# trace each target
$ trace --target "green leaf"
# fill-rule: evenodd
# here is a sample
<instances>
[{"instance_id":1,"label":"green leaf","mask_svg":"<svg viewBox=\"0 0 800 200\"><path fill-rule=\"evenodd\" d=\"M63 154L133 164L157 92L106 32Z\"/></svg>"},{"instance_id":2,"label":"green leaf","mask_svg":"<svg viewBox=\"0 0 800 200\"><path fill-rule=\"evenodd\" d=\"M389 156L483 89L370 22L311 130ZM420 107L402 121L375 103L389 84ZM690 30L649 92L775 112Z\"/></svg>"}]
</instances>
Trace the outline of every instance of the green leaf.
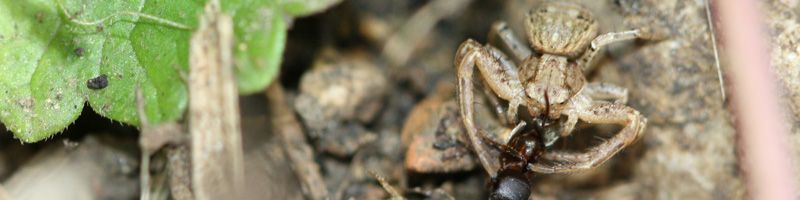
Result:
<instances>
[{"instance_id":1,"label":"green leaf","mask_svg":"<svg viewBox=\"0 0 800 200\"><path fill-rule=\"evenodd\" d=\"M206 0L175 1L159 0L95 1L89 0L0 0L0 119L22 142L35 142L49 137L65 128L79 116L85 104L101 115L126 124L139 125L135 104L135 92L139 87L145 98L145 113L151 123L174 121L181 118L187 104L187 88L180 75L188 68L188 41ZM287 18L319 12L340 0L285 0L281 1L231 0L223 2L223 10L234 17L236 72L240 93L247 94L261 91L277 76L286 39ZM102 75L107 76L108 86L101 89L89 89L86 81Z\"/></svg>"},{"instance_id":2,"label":"green leaf","mask_svg":"<svg viewBox=\"0 0 800 200\"><path fill-rule=\"evenodd\" d=\"M236 38L235 52L238 87L241 94L249 94L261 91L269 85L278 74L287 36L287 20L292 16L304 16L319 12L341 1L342 0L292 0L270 1L241 0L237 1L223 1L223 10L231 14L234 20L234 31Z\"/></svg>"},{"instance_id":3,"label":"green leaf","mask_svg":"<svg viewBox=\"0 0 800 200\"><path fill-rule=\"evenodd\" d=\"M270 83L273 81L278 74L281 60L286 40L287 31L284 15L280 10L275 10L276 6L271 2L240 0L242 1L227 1L223 2L223 10L232 15L234 22L235 45L234 47L236 72L239 91L242 94L249 94L261 91Z\"/></svg>"},{"instance_id":4,"label":"green leaf","mask_svg":"<svg viewBox=\"0 0 800 200\"><path fill-rule=\"evenodd\" d=\"M187 90L177 70L185 70L188 62L188 40L191 30L179 29L157 21L119 13L142 13L190 26L194 25L203 5L202 1L139 0L121 1L65 1L62 6L75 20L88 22L110 17L100 25L82 25L71 21L59 8L55 0L0 0L0 73L0 120L23 142L35 142L46 138L62 130L78 117L86 100L97 113L114 120L133 125L139 125L135 104L135 91L139 86L145 97L146 113L151 122L173 121L180 118L186 106ZM108 85L102 89L89 89L86 81L101 75L107 75ZM78 49L82 49L82 53L76 53Z\"/></svg>"},{"instance_id":5,"label":"green leaf","mask_svg":"<svg viewBox=\"0 0 800 200\"><path fill-rule=\"evenodd\" d=\"M320 12L342 1L340 0L283 0L282 6L285 11L289 14L293 16L299 16L297 17L307 16L315 13Z\"/></svg>"}]
</instances>

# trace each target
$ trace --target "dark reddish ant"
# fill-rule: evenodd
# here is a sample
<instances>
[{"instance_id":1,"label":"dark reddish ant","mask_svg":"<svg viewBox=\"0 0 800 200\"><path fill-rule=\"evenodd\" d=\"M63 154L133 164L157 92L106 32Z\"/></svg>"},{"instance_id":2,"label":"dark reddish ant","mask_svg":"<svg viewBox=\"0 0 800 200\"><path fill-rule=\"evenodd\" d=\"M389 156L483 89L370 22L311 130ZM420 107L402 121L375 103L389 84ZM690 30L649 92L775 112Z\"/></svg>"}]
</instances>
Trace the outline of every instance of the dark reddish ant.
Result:
<instances>
[{"instance_id":1,"label":"dark reddish ant","mask_svg":"<svg viewBox=\"0 0 800 200\"><path fill-rule=\"evenodd\" d=\"M544 152L544 144L540 142L539 135L536 131L531 131L516 134L504 145L496 143L490 139L484 137L484 141L497 149L501 152L500 159L500 168L498 169L497 176L492 178L490 185L490 199L505 200L527 199L531 192L532 172L528 170L527 165L536 161Z\"/></svg>"},{"instance_id":2,"label":"dark reddish ant","mask_svg":"<svg viewBox=\"0 0 800 200\"><path fill-rule=\"evenodd\" d=\"M529 198L533 181L533 171L529 170L528 166L538 161L542 154L544 154L546 149L543 136L546 131L552 131L552 121L545 116L540 116L533 119L533 128L519 132L516 130L512 131L513 134L506 144L500 144L482 134L481 138L485 143L490 145L500 152L500 168L498 169L496 177L492 177L490 185L490 194L489 199L496 200L524 200ZM550 102L547 93L544 94L545 101ZM549 110L549 106L546 106L546 110ZM519 126L515 129L523 127Z\"/></svg>"}]
</instances>

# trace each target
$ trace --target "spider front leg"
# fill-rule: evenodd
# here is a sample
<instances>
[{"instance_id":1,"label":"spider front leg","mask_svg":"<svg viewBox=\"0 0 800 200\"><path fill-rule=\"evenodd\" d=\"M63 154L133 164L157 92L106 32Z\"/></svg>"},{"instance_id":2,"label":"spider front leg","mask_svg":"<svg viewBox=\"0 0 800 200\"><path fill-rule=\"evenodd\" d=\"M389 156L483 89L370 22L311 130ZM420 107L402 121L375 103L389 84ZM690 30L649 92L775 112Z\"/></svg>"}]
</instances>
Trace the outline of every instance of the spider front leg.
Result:
<instances>
[{"instance_id":1,"label":"spider front leg","mask_svg":"<svg viewBox=\"0 0 800 200\"><path fill-rule=\"evenodd\" d=\"M531 49L527 46L525 42L520 40L507 25L506 21L498 21L493 24L491 29L489 33L489 43L495 45L499 45L510 50L514 56L515 60L519 63L522 62L530 56L532 55ZM498 44L496 40L500 40Z\"/></svg>"},{"instance_id":2,"label":"spider front leg","mask_svg":"<svg viewBox=\"0 0 800 200\"><path fill-rule=\"evenodd\" d=\"M587 84L581 94L588 96L594 101L603 100L607 100L614 103L621 104L626 104L628 99L628 89L616 85L605 83L590 83Z\"/></svg>"},{"instance_id":3,"label":"spider front leg","mask_svg":"<svg viewBox=\"0 0 800 200\"><path fill-rule=\"evenodd\" d=\"M509 125L513 124L515 120L507 118L510 116L507 114L507 108L505 108L505 106L501 104L500 100L488 86L486 82L482 80L481 90L483 91L484 95L484 96L488 102L494 109L495 114L498 118L501 124L505 125Z\"/></svg>"},{"instance_id":4,"label":"spider front leg","mask_svg":"<svg viewBox=\"0 0 800 200\"><path fill-rule=\"evenodd\" d=\"M590 106L595 102L601 100L606 100L616 104L623 104L627 103L628 96L628 92L626 88L620 87L612 84L604 83L588 83L579 96L574 97L571 101L571 105L564 111L567 119L561 126L560 137L568 136L574 129L577 123L580 113L579 111L583 110ZM545 136L545 145L550 146L559 137L549 136Z\"/></svg>"},{"instance_id":5,"label":"spider front leg","mask_svg":"<svg viewBox=\"0 0 800 200\"><path fill-rule=\"evenodd\" d=\"M590 148L585 152L550 151L544 154L542 159L550 162L538 162L528 166L530 170L542 173L553 173L572 172L582 170L591 169L603 163L627 146L639 139L644 129L647 120L635 110L624 105L602 102L604 103L596 103L587 110L580 112L580 119L592 123L619 124L625 127L613 137L598 145Z\"/></svg>"},{"instance_id":6,"label":"spider front leg","mask_svg":"<svg viewBox=\"0 0 800 200\"><path fill-rule=\"evenodd\" d=\"M482 77L488 86L499 97L508 101L509 105L507 113L509 119L516 118L517 109L524 101L524 90L519 80L515 66L499 51L490 46L484 47L475 41L470 39L461 44L456 54L454 63L457 71L458 87L458 97L461 116L467 131L468 137L482 164L491 177L496 177L497 162L491 162L480 153L485 151L484 147L478 135L478 129L474 122L474 77L474 68L477 67Z\"/></svg>"},{"instance_id":7,"label":"spider front leg","mask_svg":"<svg viewBox=\"0 0 800 200\"><path fill-rule=\"evenodd\" d=\"M593 69L592 67L595 61L595 57L602 47L612 43L629 40L635 39L654 40L658 40L664 38L666 34L664 33L657 32L653 29L649 28L640 28L640 29L618 32L614 32L608 33L598 36L592 41L587 49L581 57L577 60L578 66L582 67L585 73L587 73Z\"/></svg>"}]
</instances>

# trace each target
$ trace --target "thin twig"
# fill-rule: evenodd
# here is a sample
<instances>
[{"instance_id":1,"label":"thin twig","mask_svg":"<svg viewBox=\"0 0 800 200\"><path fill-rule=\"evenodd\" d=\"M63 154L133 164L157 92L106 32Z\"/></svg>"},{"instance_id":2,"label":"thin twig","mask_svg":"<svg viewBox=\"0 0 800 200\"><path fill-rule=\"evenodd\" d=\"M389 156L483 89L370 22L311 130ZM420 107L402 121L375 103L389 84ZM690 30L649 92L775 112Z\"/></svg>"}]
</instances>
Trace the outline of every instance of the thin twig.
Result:
<instances>
[{"instance_id":1,"label":"thin twig","mask_svg":"<svg viewBox=\"0 0 800 200\"><path fill-rule=\"evenodd\" d=\"M141 152L140 179L140 200L146 200L151 198L151 184L149 167L150 161L150 157L160 149L167 144L185 145L186 139L185 132L180 124L176 123L168 123L156 125L155 126L150 124L145 111L145 101L142 92L141 87L137 87L135 90L137 114L139 118L141 129L139 139L139 144Z\"/></svg>"},{"instance_id":2,"label":"thin twig","mask_svg":"<svg viewBox=\"0 0 800 200\"><path fill-rule=\"evenodd\" d=\"M712 45L714 53L715 59L715 66L717 70L718 77L721 94L722 101L725 102L726 98L726 92L724 86L724 81L722 73L719 55L716 38L715 30L712 16L710 7L711 5L710 0L705 1L706 5L705 6L708 23L710 36L712 41Z\"/></svg>"},{"instance_id":3,"label":"thin twig","mask_svg":"<svg viewBox=\"0 0 800 200\"><path fill-rule=\"evenodd\" d=\"M400 193L400 192L387 182L383 176L374 171L368 169L368 173L376 179L381 185L384 190L388 193L389 193L390 197L391 200L405 200L405 199Z\"/></svg>"},{"instance_id":4,"label":"thin twig","mask_svg":"<svg viewBox=\"0 0 800 200\"><path fill-rule=\"evenodd\" d=\"M301 127L285 97L285 93L279 81L275 81L266 91L266 96L269 102L270 108L270 114L272 117L273 131L282 141L285 152L296 175L301 182L304 193L311 199L317 200L322 199L328 199L328 191L323 178L322 178L318 164L314 161L314 157L312 149L307 142Z\"/></svg>"},{"instance_id":5,"label":"thin twig","mask_svg":"<svg viewBox=\"0 0 800 200\"><path fill-rule=\"evenodd\" d=\"M153 151L148 148L141 148L142 152L141 154L140 175L140 200L149 200L151 193L149 163ZM135 90L137 114L138 114L141 126L143 127L141 132L146 132L144 127L149 127L148 120L144 108L144 98L140 87L137 87ZM140 134L140 138L144 138L146 134ZM142 139L139 140L142 141Z\"/></svg>"}]
</instances>

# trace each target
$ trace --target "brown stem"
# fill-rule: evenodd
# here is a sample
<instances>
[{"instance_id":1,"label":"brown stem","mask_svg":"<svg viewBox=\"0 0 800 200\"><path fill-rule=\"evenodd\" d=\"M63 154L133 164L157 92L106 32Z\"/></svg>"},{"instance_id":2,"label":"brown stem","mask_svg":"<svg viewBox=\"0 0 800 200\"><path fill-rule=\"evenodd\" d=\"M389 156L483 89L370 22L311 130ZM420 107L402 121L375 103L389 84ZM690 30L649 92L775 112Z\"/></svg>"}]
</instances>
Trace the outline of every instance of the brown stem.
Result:
<instances>
[{"instance_id":1,"label":"brown stem","mask_svg":"<svg viewBox=\"0 0 800 200\"><path fill-rule=\"evenodd\" d=\"M266 91L266 96L269 102L270 108L270 115L272 116L273 132L277 134L282 141L285 153L289 159L296 176L300 179L304 193L311 199L328 199L328 191L320 172L319 167L314 161L314 157L312 149L307 142L301 127L285 97L285 93L279 81L275 81Z\"/></svg>"}]
</instances>

